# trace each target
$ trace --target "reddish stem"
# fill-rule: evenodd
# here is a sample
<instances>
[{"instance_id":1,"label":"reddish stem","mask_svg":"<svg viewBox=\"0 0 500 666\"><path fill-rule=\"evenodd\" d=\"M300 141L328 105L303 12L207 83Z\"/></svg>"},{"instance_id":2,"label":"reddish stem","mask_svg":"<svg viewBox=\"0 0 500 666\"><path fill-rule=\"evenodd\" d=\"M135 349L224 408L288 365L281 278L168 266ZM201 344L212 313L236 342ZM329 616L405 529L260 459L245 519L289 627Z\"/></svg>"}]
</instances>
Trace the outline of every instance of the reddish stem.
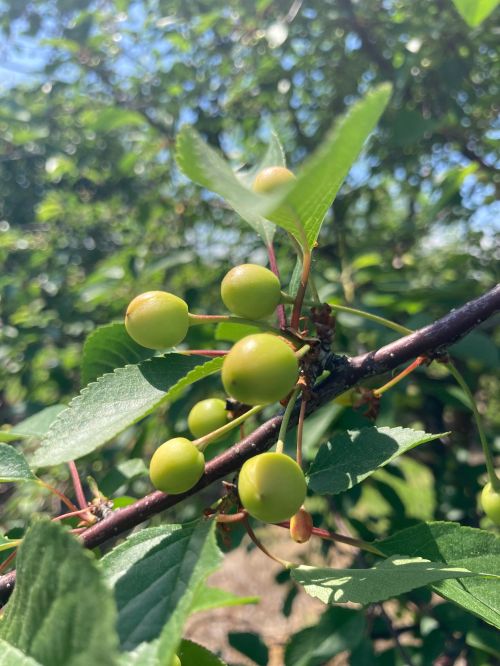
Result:
<instances>
[{"instance_id":1,"label":"reddish stem","mask_svg":"<svg viewBox=\"0 0 500 666\"><path fill-rule=\"evenodd\" d=\"M255 545L266 555L271 559L278 563L288 569L290 563L282 560L268 551L255 534L250 524L247 516L242 520L242 521L249 536Z\"/></svg>"},{"instance_id":2,"label":"reddish stem","mask_svg":"<svg viewBox=\"0 0 500 666\"><path fill-rule=\"evenodd\" d=\"M52 521L57 521L72 517L79 516L85 516L85 514L89 514L93 515L87 507L86 509L82 509L75 511L69 512L52 518Z\"/></svg>"},{"instance_id":3,"label":"reddish stem","mask_svg":"<svg viewBox=\"0 0 500 666\"><path fill-rule=\"evenodd\" d=\"M72 511L78 511L78 507L70 500L60 491L43 480L39 479L39 483L55 495Z\"/></svg>"},{"instance_id":4,"label":"reddish stem","mask_svg":"<svg viewBox=\"0 0 500 666\"><path fill-rule=\"evenodd\" d=\"M310 251L304 249L302 271L300 283L294 302L291 321L291 328L298 331L302 307L307 287L311 265L312 256Z\"/></svg>"},{"instance_id":5,"label":"reddish stem","mask_svg":"<svg viewBox=\"0 0 500 666\"><path fill-rule=\"evenodd\" d=\"M280 275L275 253L274 247L272 241L267 245L269 261L271 270L276 276L280 281ZM276 310L278 318L280 328L284 330L287 326L287 321L285 308L284 304L279 304Z\"/></svg>"},{"instance_id":6,"label":"reddish stem","mask_svg":"<svg viewBox=\"0 0 500 666\"><path fill-rule=\"evenodd\" d=\"M386 555L370 544L361 540L331 532L314 526L311 533L326 540L343 543L351 546L369 551L381 557L386 557ZM290 521L284 521L286 522L276 523L275 525L288 529L290 528Z\"/></svg>"},{"instance_id":7,"label":"reddish stem","mask_svg":"<svg viewBox=\"0 0 500 666\"><path fill-rule=\"evenodd\" d=\"M302 467L303 430L307 405L307 400L303 398L300 407L299 418L297 428L297 440L296 461L299 466Z\"/></svg>"},{"instance_id":8,"label":"reddish stem","mask_svg":"<svg viewBox=\"0 0 500 666\"><path fill-rule=\"evenodd\" d=\"M425 356L419 356L406 368L381 387L377 389L373 389L373 395L377 398L381 397L381 395L394 386L418 367L428 360Z\"/></svg>"},{"instance_id":9,"label":"reddish stem","mask_svg":"<svg viewBox=\"0 0 500 666\"><path fill-rule=\"evenodd\" d=\"M15 558L17 554L17 549L16 549L5 559L3 563L0 564L0 573L2 573L7 569L10 564Z\"/></svg>"},{"instance_id":10,"label":"reddish stem","mask_svg":"<svg viewBox=\"0 0 500 666\"><path fill-rule=\"evenodd\" d=\"M200 349L202 350L182 350L182 353L187 354L215 357L223 356L227 355L228 351L226 350L206 350Z\"/></svg>"},{"instance_id":11,"label":"reddish stem","mask_svg":"<svg viewBox=\"0 0 500 666\"><path fill-rule=\"evenodd\" d=\"M87 503L81 482L76 465L74 461L70 461L68 464L70 471L74 488L77 501L80 509L87 509Z\"/></svg>"}]
</instances>

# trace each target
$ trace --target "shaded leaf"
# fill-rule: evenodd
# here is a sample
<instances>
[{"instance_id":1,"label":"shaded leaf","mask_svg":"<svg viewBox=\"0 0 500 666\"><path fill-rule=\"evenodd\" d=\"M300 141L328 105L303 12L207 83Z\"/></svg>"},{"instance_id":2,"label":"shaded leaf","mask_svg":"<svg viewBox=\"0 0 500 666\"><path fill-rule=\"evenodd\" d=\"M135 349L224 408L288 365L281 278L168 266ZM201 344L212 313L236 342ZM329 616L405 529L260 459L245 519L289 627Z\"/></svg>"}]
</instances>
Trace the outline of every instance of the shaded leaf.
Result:
<instances>
[{"instance_id":1,"label":"shaded leaf","mask_svg":"<svg viewBox=\"0 0 500 666\"><path fill-rule=\"evenodd\" d=\"M84 386L95 380L103 374L112 372L117 368L132 364L136 364L153 356L154 352L139 345L129 336L123 323L116 322L96 328L87 338L83 347L82 368L82 382Z\"/></svg>"},{"instance_id":2,"label":"shaded leaf","mask_svg":"<svg viewBox=\"0 0 500 666\"><path fill-rule=\"evenodd\" d=\"M8 431L0 431L0 441L11 441L30 438L42 438L47 432L50 426L61 412L66 409L66 405L54 405L44 409L19 423Z\"/></svg>"},{"instance_id":3,"label":"shaded leaf","mask_svg":"<svg viewBox=\"0 0 500 666\"><path fill-rule=\"evenodd\" d=\"M164 402L179 395L185 387L219 370L222 364L222 357L208 361L203 357L172 353L116 370L111 374L106 374L86 387L57 418L34 455L32 465L40 467L62 463L79 458L93 451L148 414Z\"/></svg>"},{"instance_id":4,"label":"shaded leaf","mask_svg":"<svg viewBox=\"0 0 500 666\"><path fill-rule=\"evenodd\" d=\"M265 666L268 664L269 656L269 652L267 647L260 636L257 634L249 632L229 632L228 637L228 641L231 646L260 666Z\"/></svg>"},{"instance_id":5,"label":"shaded leaf","mask_svg":"<svg viewBox=\"0 0 500 666\"><path fill-rule=\"evenodd\" d=\"M388 555L402 553L408 556L418 556L443 562L450 566L464 567L476 573L499 574L500 538L492 533L450 522L429 522L403 530L382 541L376 542L376 547ZM456 581L450 580L432 584L433 588L437 593L455 603L489 623L500 629L500 580L477 577Z\"/></svg>"},{"instance_id":6,"label":"shaded leaf","mask_svg":"<svg viewBox=\"0 0 500 666\"><path fill-rule=\"evenodd\" d=\"M360 431L339 433L333 437L332 441L321 446L307 474L309 488L314 492L321 494L336 494L351 488L372 474L377 469L417 446L441 438L444 434L431 434L406 428L368 427Z\"/></svg>"}]
</instances>

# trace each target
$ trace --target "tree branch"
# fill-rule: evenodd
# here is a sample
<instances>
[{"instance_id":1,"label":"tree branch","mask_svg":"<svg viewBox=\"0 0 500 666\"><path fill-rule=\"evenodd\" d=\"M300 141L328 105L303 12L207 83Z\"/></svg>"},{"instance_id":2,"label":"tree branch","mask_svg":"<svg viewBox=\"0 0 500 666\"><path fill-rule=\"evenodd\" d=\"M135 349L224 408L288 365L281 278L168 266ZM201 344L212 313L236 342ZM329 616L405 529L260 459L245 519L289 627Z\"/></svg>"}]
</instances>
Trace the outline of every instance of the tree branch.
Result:
<instances>
[{"instance_id":1,"label":"tree branch","mask_svg":"<svg viewBox=\"0 0 500 666\"><path fill-rule=\"evenodd\" d=\"M308 403L307 410L309 414L366 378L383 374L420 355L436 356L443 353L446 349L500 310L500 283L487 293L455 310L433 323L407 336L401 338L377 350L351 358L334 356L331 368L335 370L326 381L317 386ZM154 515L177 504L215 482L238 470L247 459L270 448L275 442L283 416L279 415L269 420L228 450L207 463L204 475L192 489L180 495L167 495L158 491L148 495L131 505L113 512L110 516L86 530L81 536L83 546L93 548L143 522ZM11 594L15 581L15 571L0 577L0 601L5 602ZM289 424L296 424L298 416L297 406Z\"/></svg>"}]
</instances>

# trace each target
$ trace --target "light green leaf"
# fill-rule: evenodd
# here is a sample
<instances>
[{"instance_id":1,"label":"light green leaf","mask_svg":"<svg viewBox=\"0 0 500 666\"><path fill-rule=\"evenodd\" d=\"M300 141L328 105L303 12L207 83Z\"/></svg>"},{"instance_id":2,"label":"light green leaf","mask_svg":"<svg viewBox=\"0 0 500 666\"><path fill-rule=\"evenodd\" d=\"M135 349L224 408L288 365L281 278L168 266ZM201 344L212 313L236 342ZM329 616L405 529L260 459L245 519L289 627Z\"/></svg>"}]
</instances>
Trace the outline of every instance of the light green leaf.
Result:
<instances>
[{"instance_id":1,"label":"light green leaf","mask_svg":"<svg viewBox=\"0 0 500 666\"><path fill-rule=\"evenodd\" d=\"M108 582L113 585L119 614L118 630L123 650L132 650L144 641L152 641L161 634L162 638L158 647L158 655L168 664L180 640L184 623L190 612L197 592L208 575L217 568L222 558L215 541L214 523L203 521L183 526L169 526L148 529L130 537L102 560Z\"/></svg>"},{"instance_id":2,"label":"light green leaf","mask_svg":"<svg viewBox=\"0 0 500 666\"><path fill-rule=\"evenodd\" d=\"M361 611L340 607L331 607L326 610L317 623L294 634L286 647L285 658L285 666L322 666L338 654L347 650L351 650L357 646L363 638L365 630L365 617Z\"/></svg>"},{"instance_id":3,"label":"light green leaf","mask_svg":"<svg viewBox=\"0 0 500 666\"><path fill-rule=\"evenodd\" d=\"M184 174L196 183L214 192L225 199L230 206L268 243L273 239L274 227L265 217L264 213L275 199L271 197L263 197L253 192L233 171L227 162L212 148L201 137L192 127L184 126L177 137L176 152L177 163ZM285 219L284 228L296 232L296 225Z\"/></svg>"},{"instance_id":4,"label":"light green leaf","mask_svg":"<svg viewBox=\"0 0 500 666\"><path fill-rule=\"evenodd\" d=\"M261 332L261 329L257 327L249 325L243 325L235 323L223 322L217 325L215 333L215 339L221 341L236 342L246 336L249 335Z\"/></svg>"},{"instance_id":5,"label":"light green leaf","mask_svg":"<svg viewBox=\"0 0 500 666\"><path fill-rule=\"evenodd\" d=\"M259 603L260 598L255 596L249 597L241 597L221 589L213 587L201 586L196 593L190 613L215 609L216 608L255 604Z\"/></svg>"},{"instance_id":6,"label":"light green leaf","mask_svg":"<svg viewBox=\"0 0 500 666\"><path fill-rule=\"evenodd\" d=\"M444 562L450 566L464 567L476 573L499 574L500 538L492 533L450 522L431 522L421 524L401 531L384 540L376 542L376 547L388 555L403 553L408 556L418 556ZM451 580L435 583L432 587L439 594L500 629L500 580L477 577L455 581Z\"/></svg>"},{"instance_id":7,"label":"light green leaf","mask_svg":"<svg viewBox=\"0 0 500 666\"><path fill-rule=\"evenodd\" d=\"M115 666L117 639L115 629L116 612L111 594L106 588L91 553L83 549L76 539L61 525L45 519L37 522L28 530L19 551L17 562L17 580L13 595L7 605L0 628L0 637L45 666L87 666L92 663L101 666Z\"/></svg>"},{"instance_id":8,"label":"light green leaf","mask_svg":"<svg viewBox=\"0 0 500 666\"><path fill-rule=\"evenodd\" d=\"M453 0L454 5L462 17L470 27L476 27L482 23L494 10L500 2L500 0Z\"/></svg>"},{"instance_id":9,"label":"light green leaf","mask_svg":"<svg viewBox=\"0 0 500 666\"><path fill-rule=\"evenodd\" d=\"M0 639L0 666L40 666L40 663L27 656L17 649L8 643Z\"/></svg>"},{"instance_id":10,"label":"light green leaf","mask_svg":"<svg viewBox=\"0 0 500 666\"><path fill-rule=\"evenodd\" d=\"M44 409L21 422L7 431L0 431L0 441L12 441L21 439L36 438L42 438L47 432L50 426L61 412L66 409L66 405L54 405Z\"/></svg>"},{"instance_id":11,"label":"light green leaf","mask_svg":"<svg viewBox=\"0 0 500 666\"><path fill-rule=\"evenodd\" d=\"M351 488L372 474L380 467L384 466L396 458L417 446L441 438L445 434L432 434L405 428L370 427L354 432L345 432L335 435L331 441L321 446L307 474L309 488L314 492L320 494L336 494Z\"/></svg>"},{"instance_id":12,"label":"light green leaf","mask_svg":"<svg viewBox=\"0 0 500 666\"><path fill-rule=\"evenodd\" d=\"M366 140L376 126L390 98L392 90L391 85L386 83L371 90L342 117L336 121L325 139L320 146L299 171L296 179L279 205L271 212L267 213L266 217L280 226L287 228L290 224L291 213L304 227L309 247L313 247L325 217L351 167L357 158Z\"/></svg>"},{"instance_id":13,"label":"light green leaf","mask_svg":"<svg viewBox=\"0 0 500 666\"><path fill-rule=\"evenodd\" d=\"M132 364L136 364L153 356L154 352L139 345L129 336L123 323L116 322L96 328L87 338L83 347L82 370L82 382L84 386L95 380L103 374L112 372L117 368Z\"/></svg>"},{"instance_id":14,"label":"light green leaf","mask_svg":"<svg viewBox=\"0 0 500 666\"><path fill-rule=\"evenodd\" d=\"M34 456L32 463L35 467L54 465L76 459L86 455L116 436L126 428L146 416L163 403L178 396L185 387L219 370L223 359L217 358L207 362L204 357L170 353L147 361L117 369L111 374L106 374L85 388L81 392L59 416L50 429Z\"/></svg>"},{"instance_id":15,"label":"light green leaf","mask_svg":"<svg viewBox=\"0 0 500 666\"><path fill-rule=\"evenodd\" d=\"M0 444L0 482L19 482L33 480L35 477L31 471L27 462L23 455L15 449L12 445L6 444Z\"/></svg>"},{"instance_id":16,"label":"light green leaf","mask_svg":"<svg viewBox=\"0 0 500 666\"><path fill-rule=\"evenodd\" d=\"M89 116L84 122L87 122L89 126L98 131L107 132L123 128L129 126L144 126L146 122L144 118L137 112L116 107L110 107L105 109L93 112L93 117Z\"/></svg>"},{"instance_id":17,"label":"light green leaf","mask_svg":"<svg viewBox=\"0 0 500 666\"><path fill-rule=\"evenodd\" d=\"M320 568L302 565L291 571L293 579L303 585L308 594L330 604L352 602L364 605L382 601L402 594L416 588L448 578L463 578L477 575L462 567L451 567L441 562L433 562L419 557L409 558L398 555L394 555L369 569L342 569Z\"/></svg>"}]
</instances>

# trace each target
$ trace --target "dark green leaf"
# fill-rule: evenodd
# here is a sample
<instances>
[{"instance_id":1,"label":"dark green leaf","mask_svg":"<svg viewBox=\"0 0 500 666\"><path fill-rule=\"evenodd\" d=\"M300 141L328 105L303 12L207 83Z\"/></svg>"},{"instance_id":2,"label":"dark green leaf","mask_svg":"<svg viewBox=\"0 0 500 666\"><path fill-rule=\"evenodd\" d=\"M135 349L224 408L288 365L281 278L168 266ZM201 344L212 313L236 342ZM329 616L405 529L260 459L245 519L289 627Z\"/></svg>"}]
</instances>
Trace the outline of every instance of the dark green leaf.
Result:
<instances>
[{"instance_id":1,"label":"dark green leaf","mask_svg":"<svg viewBox=\"0 0 500 666\"><path fill-rule=\"evenodd\" d=\"M269 657L268 649L260 636L256 634L248 632L229 632L228 637L228 641L231 646L260 666L267 666Z\"/></svg>"}]
</instances>

